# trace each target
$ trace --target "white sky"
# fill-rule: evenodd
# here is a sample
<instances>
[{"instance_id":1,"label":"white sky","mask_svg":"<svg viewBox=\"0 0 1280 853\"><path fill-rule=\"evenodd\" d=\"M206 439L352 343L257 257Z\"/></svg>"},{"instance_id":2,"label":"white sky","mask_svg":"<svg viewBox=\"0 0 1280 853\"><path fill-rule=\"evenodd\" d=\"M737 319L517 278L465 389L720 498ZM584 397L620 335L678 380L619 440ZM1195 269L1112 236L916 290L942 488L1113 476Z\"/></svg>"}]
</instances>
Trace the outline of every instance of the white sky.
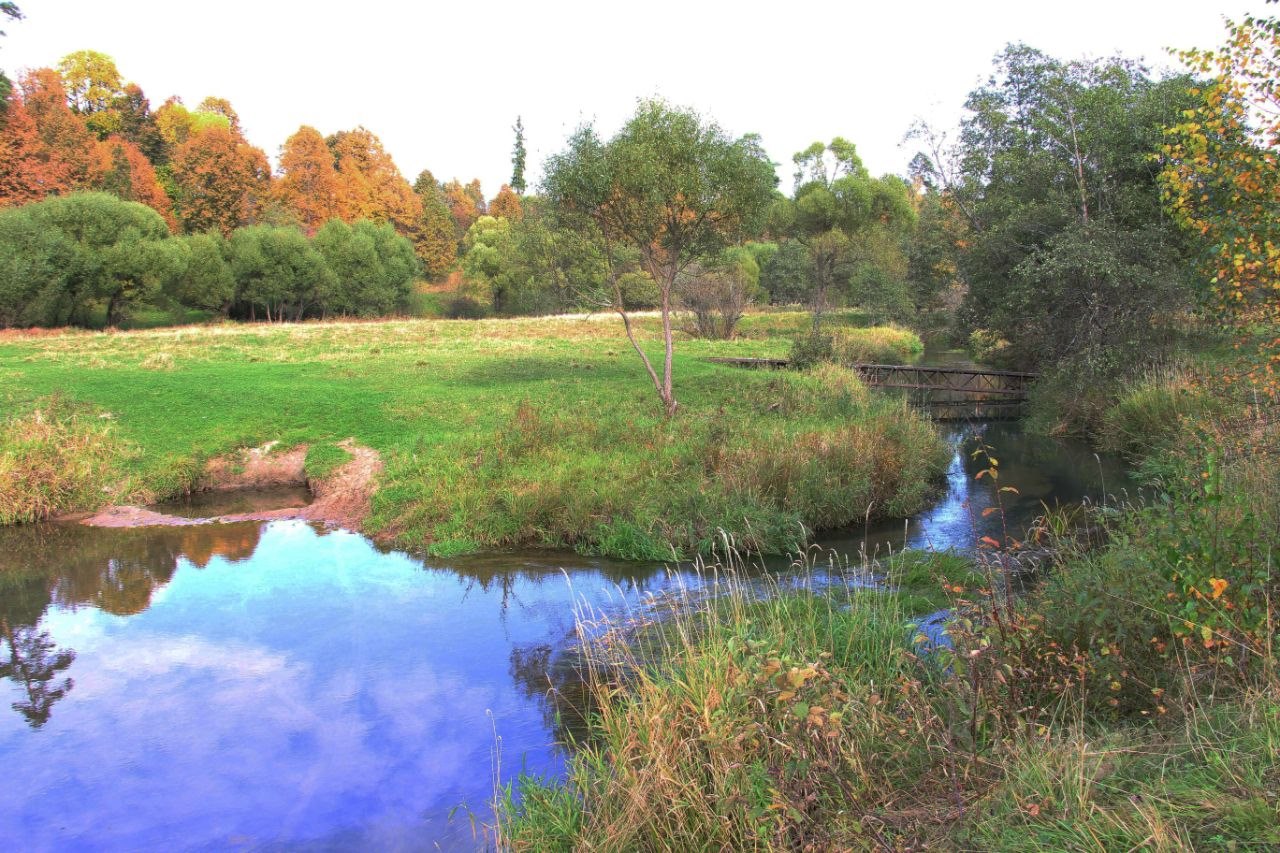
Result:
<instances>
[{"instance_id":1,"label":"white sky","mask_svg":"<svg viewBox=\"0 0 1280 853\"><path fill-rule=\"evenodd\" d=\"M274 158L286 137L306 123L326 134L362 123L380 137L410 182L425 167L439 179L479 177L489 198L509 177L514 118L522 114L529 153L528 179L536 182L541 164L583 120L592 120L608 136L631 114L637 97L656 94L711 115L732 133L759 132L789 191L792 153L838 134L853 140L872 172L903 171L913 151L900 145L903 134L917 116L941 126L955 125L966 93L989 73L992 56L1010 41L1023 41L1061 58L1122 54L1170 68L1165 47L1216 46L1224 40L1223 17L1267 12L1262 0L1142 0L875 2L808 0L774 3L647 0L643 3L559 2L363 0L359 2L272 0L210 2L122 0L17 0L27 20L5 24L0 64L13 78L22 68L52 66L70 51L88 48L112 55L125 78L140 84L156 108L173 93L192 106L211 93L231 100L250 139Z\"/></svg>"}]
</instances>

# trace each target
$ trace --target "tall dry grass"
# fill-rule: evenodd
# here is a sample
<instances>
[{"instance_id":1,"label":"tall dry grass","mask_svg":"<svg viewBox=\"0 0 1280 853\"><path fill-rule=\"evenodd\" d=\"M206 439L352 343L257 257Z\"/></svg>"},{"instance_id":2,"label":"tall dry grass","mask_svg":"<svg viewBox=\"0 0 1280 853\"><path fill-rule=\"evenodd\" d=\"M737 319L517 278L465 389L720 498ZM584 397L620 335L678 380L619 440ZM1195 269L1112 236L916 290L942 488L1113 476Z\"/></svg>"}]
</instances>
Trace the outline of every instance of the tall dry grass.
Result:
<instances>
[{"instance_id":1,"label":"tall dry grass","mask_svg":"<svg viewBox=\"0 0 1280 853\"><path fill-rule=\"evenodd\" d=\"M45 400L26 413L11 417L0 426L0 524L38 521L61 512L95 508L110 501L109 488L117 476L122 447L113 432L110 421L82 411L64 401L54 398Z\"/></svg>"},{"instance_id":2,"label":"tall dry grass","mask_svg":"<svg viewBox=\"0 0 1280 853\"><path fill-rule=\"evenodd\" d=\"M785 589L768 577L751 579L741 562L732 557L704 569L708 586L686 592L661 608L670 618L617 623L581 612L578 625L592 706L589 740L579 745L566 784L522 780L518 804L514 787L506 788L498 831L503 847L518 850L708 850L843 849L873 845L880 830L861 819L882 810L930 773L943 749L935 716L922 691L908 620L896 597L866 589L860 572L821 586L818 580Z\"/></svg>"}]
</instances>

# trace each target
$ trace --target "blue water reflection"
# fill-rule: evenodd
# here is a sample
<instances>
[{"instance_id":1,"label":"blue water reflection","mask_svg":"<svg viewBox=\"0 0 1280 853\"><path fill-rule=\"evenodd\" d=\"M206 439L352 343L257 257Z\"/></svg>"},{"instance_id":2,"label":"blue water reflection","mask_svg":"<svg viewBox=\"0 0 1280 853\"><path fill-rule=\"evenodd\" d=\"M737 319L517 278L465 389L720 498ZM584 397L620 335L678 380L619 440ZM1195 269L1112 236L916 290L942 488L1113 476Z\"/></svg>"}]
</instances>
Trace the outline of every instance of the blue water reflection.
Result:
<instances>
[{"instance_id":1,"label":"blue water reflection","mask_svg":"<svg viewBox=\"0 0 1280 853\"><path fill-rule=\"evenodd\" d=\"M54 600L36 623L57 647L76 655L66 671L75 685L42 725L34 728L20 714L0 713L0 755L7 772L0 794L0 849L153 849L288 846L362 848L474 847L467 807L488 821L496 744L503 743L502 773L558 774L563 766L545 699L544 649L564 646L573 629L571 594L606 603L639 567L641 584L662 575L644 567L573 566L573 593L556 565L512 558L479 560L465 569L429 568L400 553L381 553L363 537L294 522L185 529L150 576L136 575L150 605L109 612L76 572L42 577ZM157 531L93 532L127 555L131 539L155 539ZM108 588L130 558L94 559ZM19 684L0 681L0 700L7 704L26 696ZM58 594L80 582L79 602ZM183 542L198 554L202 569L182 552Z\"/></svg>"}]
</instances>

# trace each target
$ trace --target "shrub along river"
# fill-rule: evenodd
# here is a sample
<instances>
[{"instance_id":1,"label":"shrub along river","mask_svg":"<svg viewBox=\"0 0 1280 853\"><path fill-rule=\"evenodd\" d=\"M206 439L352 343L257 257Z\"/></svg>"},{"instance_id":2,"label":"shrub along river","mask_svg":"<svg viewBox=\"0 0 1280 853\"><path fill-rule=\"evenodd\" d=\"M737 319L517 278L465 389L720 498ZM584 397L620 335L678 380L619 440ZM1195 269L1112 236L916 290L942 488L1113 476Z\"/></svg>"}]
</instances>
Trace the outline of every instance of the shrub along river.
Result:
<instances>
[{"instance_id":1,"label":"shrub along river","mask_svg":"<svg viewBox=\"0 0 1280 853\"><path fill-rule=\"evenodd\" d=\"M566 757L547 688L573 639L575 605L604 611L645 605L649 594L700 581L692 570L544 552L507 553L444 561L382 550L357 534L288 521L119 530L56 524L0 529L0 765L0 849L373 849L472 848L483 843L472 827L490 821L495 777L560 774ZM977 427L1000 460L1001 484L1015 484L1021 495L1004 495L1010 529L1020 528L1047 504L1120 492L1128 485L1119 466L1079 446L1031 439L1014 424L989 423ZM987 463L969 456L971 427L947 427L957 446L944 493L932 509L913 519L830 535L821 544L849 555L894 546L969 549L984 534L1000 535L1001 515L981 516L996 498L990 480L973 478ZM206 516L233 509L197 504L176 510ZM306 498L300 493L257 496L278 506Z\"/></svg>"}]
</instances>

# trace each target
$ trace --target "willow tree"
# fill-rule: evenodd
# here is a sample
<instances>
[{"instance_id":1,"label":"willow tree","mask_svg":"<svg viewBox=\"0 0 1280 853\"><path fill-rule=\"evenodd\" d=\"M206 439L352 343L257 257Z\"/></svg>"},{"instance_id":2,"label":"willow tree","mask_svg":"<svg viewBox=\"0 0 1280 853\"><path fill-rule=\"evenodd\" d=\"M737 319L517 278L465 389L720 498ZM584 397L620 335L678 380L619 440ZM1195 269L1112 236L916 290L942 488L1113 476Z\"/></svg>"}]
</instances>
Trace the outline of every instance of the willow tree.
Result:
<instances>
[{"instance_id":1,"label":"willow tree","mask_svg":"<svg viewBox=\"0 0 1280 853\"><path fill-rule=\"evenodd\" d=\"M608 306L620 315L629 340L642 361L669 417L678 407L672 380L673 341L671 316L675 281L694 263L711 257L761 228L777 184L773 167L754 134L734 140L720 126L689 109L674 107L660 100L643 100L634 115L612 139L604 142L589 124L571 136L566 150L548 160L543 181L544 195L563 222L590 233L601 246L606 260ZM664 352L661 376L636 338L623 293L627 253L636 258L640 269L654 281L659 293Z\"/></svg>"}]
</instances>

